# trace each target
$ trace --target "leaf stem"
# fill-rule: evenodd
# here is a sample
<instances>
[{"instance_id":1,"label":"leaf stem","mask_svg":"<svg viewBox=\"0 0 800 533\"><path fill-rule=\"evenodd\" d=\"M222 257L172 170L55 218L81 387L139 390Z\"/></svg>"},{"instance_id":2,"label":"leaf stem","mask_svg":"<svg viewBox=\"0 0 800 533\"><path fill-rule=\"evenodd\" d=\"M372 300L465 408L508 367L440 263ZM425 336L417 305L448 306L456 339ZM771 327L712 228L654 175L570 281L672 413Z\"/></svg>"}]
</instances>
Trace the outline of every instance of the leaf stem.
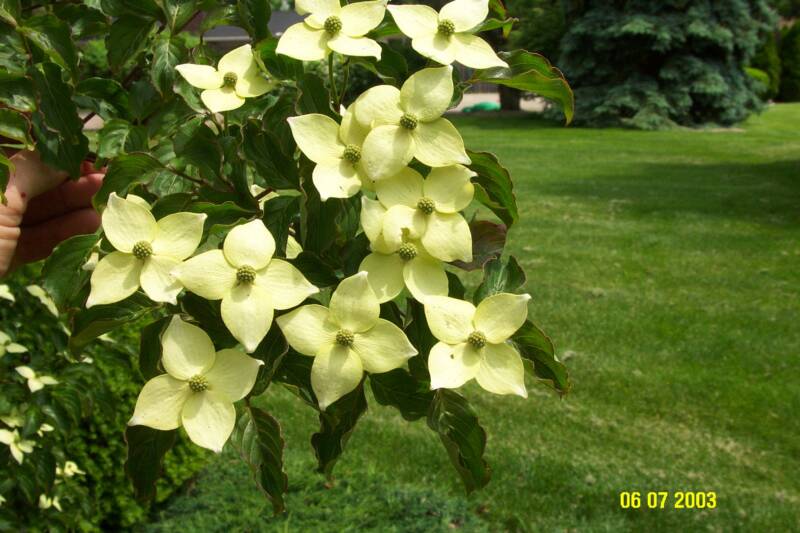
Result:
<instances>
[{"instance_id":1,"label":"leaf stem","mask_svg":"<svg viewBox=\"0 0 800 533\"><path fill-rule=\"evenodd\" d=\"M332 52L328 57L328 64L329 82L331 94L331 103L335 106L339 99L335 82L333 66L334 60L334 55ZM338 108L333 110L338 113Z\"/></svg>"},{"instance_id":2,"label":"leaf stem","mask_svg":"<svg viewBox=\"0 0 800 533\"><path fill-rule=\"evenodd\" d=\"M349 58L343 63L344 70L344 74L342 87L341 92L338 99L338 108L341 108L346 94L349 80L349 76L350 64Z\"/></svg>"}]
</instances>

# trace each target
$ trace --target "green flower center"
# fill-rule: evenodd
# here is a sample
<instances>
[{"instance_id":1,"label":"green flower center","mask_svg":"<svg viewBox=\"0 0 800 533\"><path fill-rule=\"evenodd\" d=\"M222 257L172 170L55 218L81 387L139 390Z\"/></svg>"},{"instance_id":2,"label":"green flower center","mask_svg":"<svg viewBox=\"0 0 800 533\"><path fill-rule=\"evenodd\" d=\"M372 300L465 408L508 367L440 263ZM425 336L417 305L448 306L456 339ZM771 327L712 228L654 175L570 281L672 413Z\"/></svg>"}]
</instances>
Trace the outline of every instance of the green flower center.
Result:
<instances>
[{"instance_id":1,"label":"green flower center","mask_svg":"<svg viewBox=\"0 0 800 533\"><path fill-rule=\"evenodd\" d=\"M417 204L417 208L422 212L427 215L429 215L433 213L435 209L435 203L432 199L425 197L419 199Z\"/></svg>"},{"instance_id":2,"label":"green flower center","mask_svg":"<svg viewBox=\"0 0 800 533\"><path fill-rule=\"evenodd\" d=\"M350 144L346 146L346 147L343 153L343 158L349 162L354 165L358 163L362 156L360 147L355 145Z\"/></svg>"},{"instance_id":3,"label":"green flower center","mask_svg":"<svg viewBox=\"0 0 800 533\"><path fill-rule=\"evenodd\" d=\"M342 28L342 23L339 17L335 16L330 16L325 20L324 24L324 28L327 33L332 36L336 35Z\"/></svg>"},{"instance_id":4,"label":"green flower center","mask_svg":"<svg viewBox=\"0 0 800 533\"><path fill-rule=\"evenodd\" d=\"M350 331L346 329L342 329L337 332L335 339L336 343L342 346L351 346L354 341L354 334Z\"/></svg>"},{"instance_id":5,"label":"green flower center","mask_svg":"<svg viewBox=\"0 0 800 533\"><path fill-rule=\"evenodd\" d=\"M403 243L398 250L398 255L405 261L409 261L417 257L418 253L417 249L415 245L411 243Z\"/></svg>"},{"instance_id":6,"label":"green flower center","mask_svg":"<svg viewBox=\"0 0 800 533\"><path fill-rule=\"evenodd\" d=\"M149 242L141 241L136 243L133 247L132 252L134 256L138 259L142 260L148 258L153 254L153 250L152 246Z\"/></svg>"},{"instance_id":7,"label":"green flower center","mask_svg":"<svg viewBox=\"0 0 800 533\"><path fill-rule=\"evenodd\" d=\"M204 376L200 375L195 375L188 380L189 385L190 389L194 392L200 392L205 391L208 387L208 381Z\"/></svg>"},{"instance_id":8,"label":"green flower center","mask_svg":"<svg viewBox=\"0 0 800 533\"><path fill-rule=\"evenodd\" d=\"M405 113L400 120L400 126L408 130L413 130L417 127L418 123L418 119L413 115L409 113Z\"/></svg>"},{"instance_id":9,"label":"green flower center","mask_svg":"<svg viewBox=\"0 0 800 533\"><path fill-rule=\"evenodd\" d=\"M469 336L467 340L470 345L477 349L483 348L486 344L487 340L485 336L482 332L476 330L472 332Z\"/></svg>"},{"instance_id":10,"label":"green flower center","mask_svg":"<svg viewBox=\"0 0 800 533\"><path fill-rule=\"evenodd\" d=\"M238 78L237 74L232 72L227 72L229 73L224 74L223 81L223 86L232 88L235 87Z\"/></svg>"},{"instance_id":11,"label":"green flower center","mask_svg":"<svg viewBox=\"0 0 800 533\"><path fill-rule=\"evenodd\" d=\"M449 20L440 20L438 24L438 33L446 37L448 37L455 33L455 26L453 22Z\"/></svg>"},{"instance_id":12,"label":"green flower center","mask_svg":"<svg viewBox=\"0 0 800 533\"><path fill-rule=\"evenodd\" d=\"M256 277L256 273L254 268L248 265L245 265L238 268L236 274L237 282L245 284L250 284L254 282Z\"/></svg>"}]
</instances>

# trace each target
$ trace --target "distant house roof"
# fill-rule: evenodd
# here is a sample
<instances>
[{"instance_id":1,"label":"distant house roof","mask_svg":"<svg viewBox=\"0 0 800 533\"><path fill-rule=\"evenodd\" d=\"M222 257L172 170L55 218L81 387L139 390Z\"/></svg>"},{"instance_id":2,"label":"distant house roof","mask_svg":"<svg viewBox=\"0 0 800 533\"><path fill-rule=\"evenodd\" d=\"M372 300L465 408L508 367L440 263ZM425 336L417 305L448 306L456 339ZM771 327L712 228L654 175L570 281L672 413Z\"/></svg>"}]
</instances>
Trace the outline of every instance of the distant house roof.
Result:
<instances>
[{"instance_id":1,"label":"distant house roof","mask_svg":"<svg viewBox=\"0 0 800 533\"><path fill-rule=\"evenodd\" d=\"M232 26L217 26L208 31L204 35L204 41L211 43L218 43L223 46L236 44L249 41L250 39L246 31L240 27ZM282 34L289 26L302 21L302 17L293 11L274 11L268 24L269 30L273 35L278 36Z\"/></svg>"}]
</instances>

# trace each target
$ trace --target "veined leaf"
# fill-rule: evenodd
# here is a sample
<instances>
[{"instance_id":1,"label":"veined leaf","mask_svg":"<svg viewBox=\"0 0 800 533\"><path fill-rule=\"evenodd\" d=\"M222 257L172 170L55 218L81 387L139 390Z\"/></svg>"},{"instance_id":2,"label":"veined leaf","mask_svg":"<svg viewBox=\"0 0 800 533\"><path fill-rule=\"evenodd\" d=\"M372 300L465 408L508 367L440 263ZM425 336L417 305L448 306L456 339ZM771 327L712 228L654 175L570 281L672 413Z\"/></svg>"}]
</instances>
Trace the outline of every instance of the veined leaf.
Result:
<instances>
[{"instance_id":1,"label":"veined leaf","mask_svg":"<svg viewBox=\"0 0 800 533\"><path fill-rule=\"evenodd\" d=\"M98 134L98 149L97 153L99 157L108 158L113 158L123 153L138 151L147 149L147 136L146 131L143 126L135 126L124 120L120 119L112 119L104 123L103 127Z\"/></svg>"},{"instance_id":2,"label":"veined leaf","mask_svg":"<svg viewBox=\"0 0 800 533\"><path fill-rule=\"evenodd\" d=\"M4 137L18 141L24 145L29 150L33 150L33 142L30 137L30 124L27 118L19 112L8 109L0 109L0 137Z\"/></svg>"},{"instance_id":3,"label":"veined leaf","mask_svg":"<svg viewBox=\"0 0 800 533\"><path fill-rule=\"evenodd\" d=\"M95 195L93 199L93 203L97 209L105 204L109 195L114 192L124 197L131 185L147 181L154 171L165 168L160 162L148 154L143 153L121 154L110 163L101 188Z\"/></svg>"},{"instance_id":4,"label":"veined leaf","mask_svg":"<svg viewBox=\"0 0 800 533\"><path fill-rule=\"evenodd\" d=\"M501 255L506 242L507 229L505 225L483 220L473 220L469 225L472 238L472 254L473 258L471 262L467 263L460 261L453 262L455 265L467 271L475 270L483 267L486 262Z\"/></svg>"},{"instance_id":5,"label":"veined leaf","mask_svg":"<svg viewBox=\"0 0 800 533\"><path fill-rule=\"evenodd\" d=\"M118 71L126 63L135 59L147 45L150 36L156 27L156 21L132 15L122 15L111 26L109 34L106 39L106 47L108 51L108 58L109 64L113 70Z\"/></svg>"},{"instance_id":6,"label":"veined leaf","mask_svg":"<svg viewBox=\"0 0 800 533\"><path fill-rule=\"evenodd\" d=\"M523 286L526 281L526 275L516 260L513 256L509 256L505 264L499 256L491 260L484 265L484 275L483 280L476 290L474 296L474 302L477 304L484 299L495 294L502 293L511 293Z\"/></svg>"},{"instance_id":7,"label":"veined leaf","mask_svg":"<svg viewBox=\"0 0 800 533\"><path fill-rule=\"evenodd\" d=\"M392 406L399 410L403 418L410 421L417 420L427 415L434 397L434 392L430 390L430 383L416 380L409 372L403 369L397 369L384 373L370 375L369 379L372 390L378 404Z\"/></svg>"},{"instance_id":8,"label":"veined leaf","mask_svg":"<svg viewBox=\"0 0 800 533\"><path fill-rule=\"evenodd\" d=\"M176 76L176 72L175 67L181 63L186 52L181 42L173 38L168 33L161 33L156 39L153 49L153 58L150 69L150 75L154 86L165 96L173 94L173 86Z\"/></svg>"},{"instance_id":9,"label":"veined leaf","mask_svg":"<svg viewBox=\"0 0 800 533\"><path fill-rule=\"evenodd\" d=\"M142 501L149 501L154 499L156 494L156 483L161 474L164 457L174 444L177 436L177 430L161 431L144 426L128 426L125 431L125 439L127 446L127 457L125 463L125 471L132 483L137 500Z\"/></svg>"},{"instance_id":10,"label":"veined leaf","mask_svg":"<svg viewBox=\"0 0 800 533\"><path fill-rule=\"evenodd\" d=\"M30 79L5 72L0 72L0 103L4 104L12 109L23 112L30 112L34 110L36 105L33 93L33 88Z\"/></svg>"},{"instance_id":11,"label":"veined leaf","mask_svg":"<svg viewBox=\"0 0 800 533\"><path fill-rule=\"evenodd\" d=\"M156 304L152 303L147 297L140 293L136 293L123 301L109 305L100 305L78 311L74 316L72 322L72 335L69 341L69 347L72 354L77 354L90 342L101 335L118 327L136 320L151 311Z\"/></svg>"},{"instance_id":12,"label":"veined leaf","mask_svg":"<svg viewBox=\"0 0 800 533\"><path fill-rule=\"evenodd\" d=\"M90 273L82 268L89 258L100 239L99 234L91 234L87 235L77 235L64 241L56 247L46 261L42 270L43 284L44 289L48 292L59 309L63 310L84 303L76 301L78 296L88 280Z\"/></svg>"},{"instance_id":13,"label":"veined leaf","mask_svg":"<svg viewBox=\"0 0 800 533\"><path fill-rule=\"evenodd\" d=\"M74 79L77 75L77 66L78 56L72 38L69 26L54 15L46 14L32 17L25 20L23 25L17 29L39 48L53 61L69 72Z\"/></svg>"},{"instance_id":14,"label":"veined leaf","mask_svg":"<svg viewBox=\"0 0 800 533\"><path fill-rule=\"evenodd\" d=\"M510 228L519 218L515 196L513 190L513 184L508 170L500 164L496 156L487 152L479 152L467 151L472 162L469 168L476 172L477 176L472 179L475 186L475 198L491 210Z\"/></svg>"},{"instance_id":15,"label":"veined leaf","mask_svg":"<svg viewBox=\"0 0 800 533\"><path fill-rule=\"evenodd\" d=\"M242 25L250 35L254 43L271 36L268 25L271 15L271 9L269 0L238 0L237 4L239 17Z\"/></svg>"},{"instance_id":16,"label":"veined leaf","mask_svg":"<svg viewBox=\"0 0 800 533\"><path fill-rule=\"evenodd\" d=\"M528 319L523 325L512 337L512 341L516 344L523 358L529 360L533 365L535 375L547 383L561 395L568 393L571 388L571 384L565 365L556 359L554 346L551 339L540 329Z\"/></svg>"},{"instance_id":17,"label":"veined leaf","mask_svg":"<svg viewBox=\"0 0 800 533\"><path fill-rule=\"evenodd\" d=\"M318 471L330 479L335 465L342 453L360 417L366 412L367 404L362 381L357 388L335 402L319 415L320 423L320 430L312 436L311 442L318 460Z\"/></svg>"}]
</instances>

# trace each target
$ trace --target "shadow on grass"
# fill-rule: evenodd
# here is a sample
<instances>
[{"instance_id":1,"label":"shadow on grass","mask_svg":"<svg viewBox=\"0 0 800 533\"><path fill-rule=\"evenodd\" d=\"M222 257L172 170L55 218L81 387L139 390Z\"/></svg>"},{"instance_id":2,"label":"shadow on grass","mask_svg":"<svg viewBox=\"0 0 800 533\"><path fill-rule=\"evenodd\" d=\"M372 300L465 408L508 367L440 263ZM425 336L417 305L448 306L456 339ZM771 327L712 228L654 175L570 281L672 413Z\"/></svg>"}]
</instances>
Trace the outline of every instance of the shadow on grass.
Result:
<instances>
[{"instance_id":1,"label":"shadow on grass","mask_svg":"<svg viewBox=\"0 0 800 533\"><path fill-rule=\"evenodd\" d=\"M676 217L689 213L700 215L750 220L758 223L777 226L795 226L800 224L800 159L756 164L701 164L644 163L629 166L613 174L595 174L590 179L564 180L542 183L537 188L538 193L553 195L579 197L618 203L617 208L637 215L653 215Z\"/></svg>"}]
</instances>

